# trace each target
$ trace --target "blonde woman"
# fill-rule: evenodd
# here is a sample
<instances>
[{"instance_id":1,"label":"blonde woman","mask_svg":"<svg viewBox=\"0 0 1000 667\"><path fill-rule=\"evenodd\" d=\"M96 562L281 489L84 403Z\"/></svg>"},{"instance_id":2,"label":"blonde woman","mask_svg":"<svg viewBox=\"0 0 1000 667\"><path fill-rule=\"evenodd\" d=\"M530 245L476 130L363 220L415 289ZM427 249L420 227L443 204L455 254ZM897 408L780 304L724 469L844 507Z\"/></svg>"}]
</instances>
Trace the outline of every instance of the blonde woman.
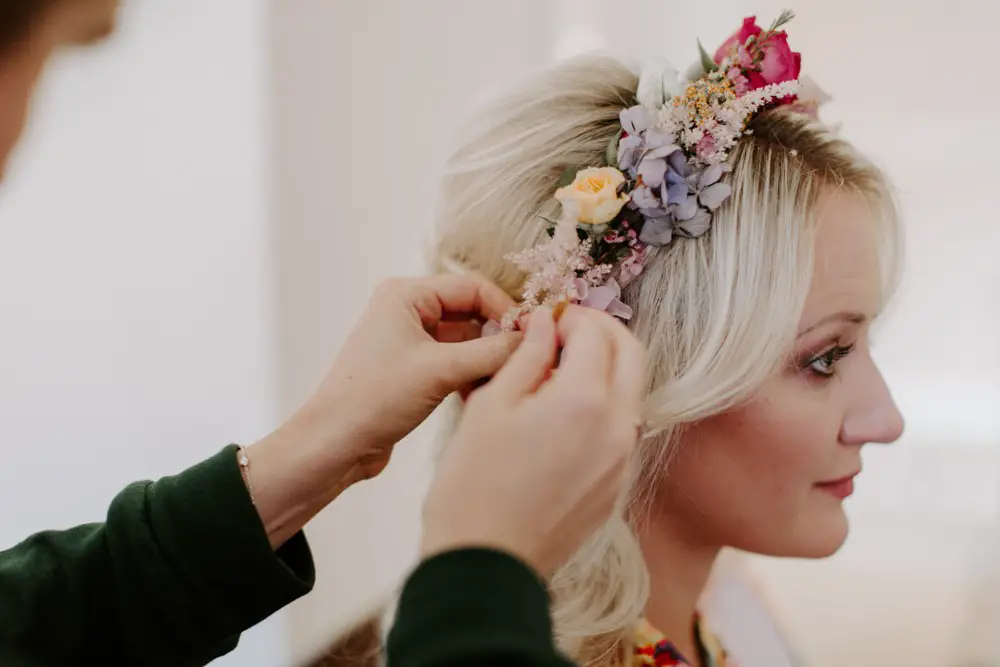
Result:
<instances>
[{"instance_id":1,"label":"blonde woman","mask_svg":"<svg viewBox=\"0 0 1000 667\"><path fill-rule=\"evenodd\" d=\"M565 62L525 80L479 111L448 167L440 213L437 271L480 273L523 301L522 309L578 299L623 318L648 351L645 429L626 503L597 536L548 579L556 637L563 650L581 664L725 665L726 653L696 609L717 554L727 547L776 556L819 558L836 553L849 532L844 502L853 490L864 444L894 442L902 433L903 421L871 356L869 331L891 293L897 258L897 216L884 175L848 143L826 130L799 91L799 55L789 48L785 15L765 30L752 17L685 82L665 67L638 75L610 57L591 57ZM571 234L560 238L568 214Z\"/></svg>"},{"instance_id":2,"label":"blonde woman","mask_svg":"<svg viewBox=\"0 0 1000 667\"><path fill-rule=\"evenodd\" d=\"M613 508L636 440L642 381L642 350L627 330L607 315L576 307L557 324L548 312L535 313L525 334L480 338L481 320L502 316L515 301L485 280L464 275L389 280L378 289L324 381L310 399L275 432L246 448L230 446L190 469L157 481L131 484L112 501L105 522L38 533L0 553L0 663L6 667L78 664L125 665L202 665L233 649L243 631L312 590L315 576L311 552L301 528L352 484L378 475L387 464L395 443L416 427L449 395L493 375L489 390L477 393L433 492L437 509L428 512L427 554L433 557L411 591L442 597L442 577L461 578L470 571L505 572L519 585L501 593L526 595L543 621L548 618L538 578L518 560L544 571L565 560ZM113 29L118 0L20 0L0 3L0 172L21 134L35 83L54 52L98 40ZM574 381L584 381L606 398L582 420ZM422 634L401 653L418 661L434 644L435 633ZM566 353L562 379L535 391L556 362L558 347ZM518 519L526 516L559 528L542 534ZM541 635L539 654L555 660L550 632ZM527 476L546 482L525 494L517 485ZM552 430L560 432L559 446L550 446Z\"/></svg>"}]
</instances>

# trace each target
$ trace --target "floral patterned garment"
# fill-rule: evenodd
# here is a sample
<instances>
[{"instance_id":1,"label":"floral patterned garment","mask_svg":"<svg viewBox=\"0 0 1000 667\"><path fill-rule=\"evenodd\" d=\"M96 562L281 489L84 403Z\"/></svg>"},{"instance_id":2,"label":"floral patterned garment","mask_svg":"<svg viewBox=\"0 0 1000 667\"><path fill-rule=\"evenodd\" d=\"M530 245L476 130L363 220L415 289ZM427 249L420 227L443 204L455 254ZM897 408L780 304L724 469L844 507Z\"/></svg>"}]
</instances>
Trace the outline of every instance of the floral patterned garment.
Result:
<instances>
[{"instance_id":1,"label":"floral patterned garment","mask_svg":"<svg viewBox=\"0 0 1000 667\"><path fill-rule=\"evenodd\" d=\"M644 619L636 628L634 662L634 667L690 667L691 663L686 660L669 640ZM729 658L717 637L708 629L699 616L694 619L696 636L705 667L738 667Z\"/></svg>"}]
</instances>

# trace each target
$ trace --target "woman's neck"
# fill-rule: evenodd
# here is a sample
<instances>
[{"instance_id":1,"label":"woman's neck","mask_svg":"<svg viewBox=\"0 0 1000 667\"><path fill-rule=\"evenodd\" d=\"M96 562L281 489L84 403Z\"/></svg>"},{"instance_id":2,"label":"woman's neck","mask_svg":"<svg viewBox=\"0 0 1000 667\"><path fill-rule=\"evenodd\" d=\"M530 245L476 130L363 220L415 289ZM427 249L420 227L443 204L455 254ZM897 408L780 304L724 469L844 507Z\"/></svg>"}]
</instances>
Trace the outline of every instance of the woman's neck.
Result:
<instances>
[{"instance_id":1,"label":"woman's neck","mask_svg":"<svg viewBox=\"0 0 1000 667\"><path fill-rule=\"evenodd\" d=\"M651 593L646 609L647 620L669 640L694 665L700 664L693 624L693 620L699 598L707 583L720 548L716 546L700 545L685 535L684 531L664 513L657 513L639 524L637 534L651 580Z\"/></svg>"}]
</instances>

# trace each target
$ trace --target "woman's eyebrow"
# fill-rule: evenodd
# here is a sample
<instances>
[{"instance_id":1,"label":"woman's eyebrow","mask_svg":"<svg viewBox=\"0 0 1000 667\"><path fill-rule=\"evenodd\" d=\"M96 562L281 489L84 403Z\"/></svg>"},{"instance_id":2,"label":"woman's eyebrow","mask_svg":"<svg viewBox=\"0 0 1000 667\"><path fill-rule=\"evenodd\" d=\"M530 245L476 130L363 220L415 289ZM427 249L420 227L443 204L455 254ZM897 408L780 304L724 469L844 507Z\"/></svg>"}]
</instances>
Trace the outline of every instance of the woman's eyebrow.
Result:
<instances>
[{"instance_id":1,"label":"woman's eyebrow","mask_svg":"<svg viewBox=\"0 0 1000 667\"><path fill-rule=\"evenodd\" d=\"M865 315L860 313L848 311L843 311L826 316L799 332L798 338L826 324L836 321L842 321L855 324L864 324L869 318Z\"/></svg>"}]
</instances>

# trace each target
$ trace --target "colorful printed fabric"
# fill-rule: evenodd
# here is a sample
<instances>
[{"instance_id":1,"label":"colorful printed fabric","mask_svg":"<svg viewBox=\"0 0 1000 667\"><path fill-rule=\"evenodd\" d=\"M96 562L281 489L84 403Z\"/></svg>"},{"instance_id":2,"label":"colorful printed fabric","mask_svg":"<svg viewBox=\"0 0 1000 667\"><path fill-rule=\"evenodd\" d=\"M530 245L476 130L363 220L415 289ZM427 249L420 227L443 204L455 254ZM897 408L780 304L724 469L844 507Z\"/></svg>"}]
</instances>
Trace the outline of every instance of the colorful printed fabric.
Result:
<instances>
[{"instance_id":1,"label":"colorful printed fabric","mask_svg":"<svg viewBox=\"0 0 1000 667\"><path fill-rule=\"evenodd\" d=\"M676 649L675 645L647 621L643 620L636 629L634 660L635 667L690 667L691 663ZM694 619L698 648L705 660L705 667L737 667L728 657L718 638L708 629L699 616Z\"/></svg>"}]
</instances>

